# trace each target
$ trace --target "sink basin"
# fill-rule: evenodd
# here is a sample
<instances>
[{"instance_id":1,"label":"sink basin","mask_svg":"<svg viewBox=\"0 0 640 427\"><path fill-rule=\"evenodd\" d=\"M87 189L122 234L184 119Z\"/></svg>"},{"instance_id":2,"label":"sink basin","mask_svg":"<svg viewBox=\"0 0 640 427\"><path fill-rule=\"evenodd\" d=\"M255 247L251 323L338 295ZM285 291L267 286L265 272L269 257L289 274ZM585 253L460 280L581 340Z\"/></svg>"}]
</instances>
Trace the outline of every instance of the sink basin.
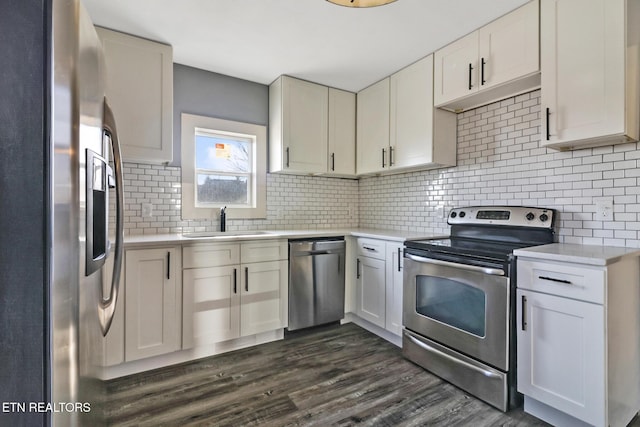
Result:
<instances>
[{"instance_id":1,"label":"sink basin","mask_svg":"<svg viewBox=\"0 0 640 427\"><path fill-rule=\"evenodd\" d=\"M266 235L271 233L264 231L230 231L226 232L212 231L210 232L203 232L183 233L182 236L186 238L219 238L240 237L240 236L244 237L261 236Z\"/></svg>"}]
</instances>

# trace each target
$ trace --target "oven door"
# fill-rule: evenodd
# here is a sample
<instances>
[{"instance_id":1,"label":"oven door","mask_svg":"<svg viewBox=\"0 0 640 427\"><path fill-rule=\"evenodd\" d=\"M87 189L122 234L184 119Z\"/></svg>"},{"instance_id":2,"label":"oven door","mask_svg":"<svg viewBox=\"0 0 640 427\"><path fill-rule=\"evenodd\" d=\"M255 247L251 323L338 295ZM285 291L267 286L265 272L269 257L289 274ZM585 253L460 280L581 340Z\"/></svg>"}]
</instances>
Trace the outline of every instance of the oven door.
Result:
<instances>
[{"instance_id":1,"label":"oven door","mask_svg":"<svg viewBox=\"0 0 640 427\"><path fill-rule=\"evenodd\" d=\"M508 371L509 327L509 280L502 269L474 266L418 256L406 252L404 267L403 327L504 371Z\"/></svg>"}]
</instances>

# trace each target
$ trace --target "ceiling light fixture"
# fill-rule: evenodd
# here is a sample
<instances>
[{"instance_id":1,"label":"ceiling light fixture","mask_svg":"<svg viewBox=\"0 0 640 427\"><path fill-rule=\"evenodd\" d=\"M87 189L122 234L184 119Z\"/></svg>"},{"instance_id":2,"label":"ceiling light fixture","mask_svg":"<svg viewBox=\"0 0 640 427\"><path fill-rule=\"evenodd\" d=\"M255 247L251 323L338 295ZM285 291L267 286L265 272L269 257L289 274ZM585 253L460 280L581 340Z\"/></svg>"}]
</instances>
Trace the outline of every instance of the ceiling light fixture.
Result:
<instances>
[{"instance_id":1,"label":"ceiling light fixture","mask_svg":"<svg viewBox=\"0 0 640 427\"><path fill-rule=\"evenodd\" d=\"M332 3L343 6L357 8L363 8L379 6L388 4L393 2L397 0L326 0Z\"/></svg>"}]
</instances>

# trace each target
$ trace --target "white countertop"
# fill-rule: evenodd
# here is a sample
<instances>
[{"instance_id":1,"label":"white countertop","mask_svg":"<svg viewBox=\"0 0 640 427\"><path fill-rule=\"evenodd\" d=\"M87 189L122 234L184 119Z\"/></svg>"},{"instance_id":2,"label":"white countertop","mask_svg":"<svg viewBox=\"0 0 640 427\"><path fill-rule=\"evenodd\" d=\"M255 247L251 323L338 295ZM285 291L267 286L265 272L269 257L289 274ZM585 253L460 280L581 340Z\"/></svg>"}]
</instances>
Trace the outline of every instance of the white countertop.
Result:
<instances>
[{"instance_id":1,"label":"white countertop","mask_svg":"<svg viewBox=\"0 0 640 427\"><path fill-rule=\"evenodd\" d=\"M562 262L567 262L599 266L605 266L613 263L626 256L640 256L640 250L632 248L603 246L553 243L545 245L515 250L514 255L521 257Z\"/></svg>"},{"instance_id":2,"label":"white countertop","mask_svg":"<svg viewBox=\"0 0 640 427\"><path fill-rule=\"evenodd\" d=\"M410 240L440 238L444 236L427 233L421 233L405 231L370 229L324 229L322 230L258 230L257 233L265 233L254 235L233 235L234 231L229 231L229 236L201 237L196 238L190 237L186 237L181 234L132 235L125 237L125 246L131 246L161 244L170 244L225 242L231 242L249 240L278 239L276 238L293 239L347 236L363 237L402 242ZM245 229L240 231L240 233L246 233Z\"/></svg>"}]
</instances>

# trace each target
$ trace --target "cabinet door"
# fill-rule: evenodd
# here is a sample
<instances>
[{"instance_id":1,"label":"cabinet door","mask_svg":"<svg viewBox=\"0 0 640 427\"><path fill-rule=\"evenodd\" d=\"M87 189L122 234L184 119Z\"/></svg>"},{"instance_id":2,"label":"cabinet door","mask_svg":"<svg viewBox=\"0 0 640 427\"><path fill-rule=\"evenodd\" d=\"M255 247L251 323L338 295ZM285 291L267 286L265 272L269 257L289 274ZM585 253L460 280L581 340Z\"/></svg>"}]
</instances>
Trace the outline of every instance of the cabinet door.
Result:
<instances>
[{"instance_id":1,"label":"cabinet door","mask_svg":"<svg viewBox=\"0 0 640 427\"><path fill-rule=\"evenodd\" d=\"M604 327L605 323L604 306L535 292L517 290L517 366L518 391L550 406L593 425L605 425L605 392L607 385L605 380L606 354Z\"/></svg>"},{"instance_id":2,"label":"cabinet door","mask_svg":"<svg viewBox=\"0 0 640 427\"><path fill-rule=\"evenodd\" d=\"M187 269L183 271L183 299L182 348L186 349L240 337L240 265L222 267Z\"/></svg>"},{"instance_id":3,"label":"cabinet door","mask_svg":"<svg viewBox=\"0 0 640 427\"><path fill-rule=\"evenodd\" d=\"M357 94L357 171L359 175L379 172L388 168L389 129L389 84L389 77L363 90Z\"/></svg>"},{"instance_id":4,"label":"cabinet door","mask_svg":"<svg viewBox=\"0 0 640 427\"><path fill-rule=\"evenodd\" d=\"M386 303L385 308L386 314L385 319L386 329L395 334L401 336L402 332L403 284L403 259L402 254L403 244L397 243L386 243L386 250L387 257L386 262Z\"/></svg>"},{"instance_id":5,"label":"cabinet door","mask_svg":"<svg viewBox=\"0 0 640 427\"><path fill-rule=\"evenodd\" d=\"M541 70L542 145L548 145L624 133L625 44L625 2L621 0L595 0L587 2L579 0L541 0Z\"/></svg>"},{"instance_id":6,"label":"cabinet door","mask_svg":"<svg viewBox=\"0 0 640 427\"><path fill-rule=\"evenodd\" d=\"M329 88L328 156L328 174L332 175L347 176L354 176L356 172L356 95L353 93L331 88Z\"/></svg>"},{"instance_id":7,"label":"cabinet door","mask_svg":"<svg viewBox=\"0 0 640 427\"><path fill-rule=\"evenodd\" d=\"M133 161L147 163L164 163L172 161L173 119L173 66L171 46L158 43L102 28L97 29L103 45L106 67L106 95L116 116L119 137L124 161Z\"/></svg>"},{"instance_id":8,"label":"cabinet door","mask_svg":"<svg viewBox=\"0 0 640 427\"><path fill-rule=\"evenodd\" d=\"M524 6L502 17L483 27L479 31L479 78L478 82L480 89L492 87L539 71L539 9L537 1L532 1Z\"/></svg>"},{"instance_id":9,"label":"cabinet door","mask_svg":"<svg viewBox=\"0 0 640 427\"><path fill-rule=\"evenodd\" d=\"M430 55L390 76L390 144L389 163L392 168L403 168L433 163L433 57Z\"/></svg>"},{"instance_id":10,"label":"cabinet door","mask_svg":"<svg viewBox=\"0 0 640 427\"><path fill-rule=\"evenodd\" d=\"M385 294L386 290L385 281L386 277L385 272L385 260L375 259L367 257L358 257L356 314L360 317L382 328L385 328L386 318L386 307Z\"/></svg>"},{"instance_id":11,"label":"cabinet door","mask_svg":"<svg viewBox=\"0 0 640 427\"><path fill-rule=\"evenodd\" d=\"M129 250L125 252L125 360L130 361L179 350L179 344L181 293L181 273L180 252L177 247L153 249Z\"/></svg>"},{"instance_id":12,"label":"cabinet door","mask_svg":"<svg viewBox=\"0 0 640 427\"><path fill-rule=\"evenodd\" d=\"M322 173L327 172L328 100L328 87L284 76L282 84L282 94L283 98L282 111L284 170L293 172Z\"/></svg>"},{"instance_id":13,"label":"cabinet door","mask_svg":"<svg viewBox=\"0 0 640 427\"><path fill-rule=\"evenodd\" d=\"M435 52L434 57L434 104L437 106L448 102L472 93L477 92L479 83L477 78L478 64L478 49L479 37L478 30Z\"/></svg>"},{"instance_id":14,"label":"cabinet door","mask_svg":"<svg viewBox=\"0 0 640 427\"><path fill-rule=\"evenodd\" d=\"M241 336L251 335L282 328L286 326L286 314L288 275L288 261L276 261L247 264L242 264L241 275Z\"/></svg>"}]
</instances>

